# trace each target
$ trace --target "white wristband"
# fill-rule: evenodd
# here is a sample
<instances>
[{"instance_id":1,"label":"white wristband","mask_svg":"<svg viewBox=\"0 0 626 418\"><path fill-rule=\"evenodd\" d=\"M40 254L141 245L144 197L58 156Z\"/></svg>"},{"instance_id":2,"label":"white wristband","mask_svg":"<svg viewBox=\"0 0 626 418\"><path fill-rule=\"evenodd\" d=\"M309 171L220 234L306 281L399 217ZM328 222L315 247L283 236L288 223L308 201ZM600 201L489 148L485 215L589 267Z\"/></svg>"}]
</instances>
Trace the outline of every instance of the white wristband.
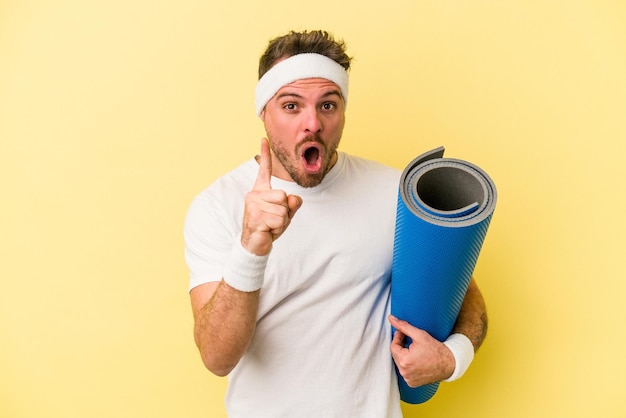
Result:
<instances>
[{"instance_id":1,"label":"white wristband","mask_svg":"<svg viewBox=\"0 0 626 418\"><path fill-rule=\"evenodd\" d=\"M460 378L466 371L469 367L474 357L474 348L469 338L464 335L459 333L456 333L449 336L446 341L443 342L452 353L455 360L455 367L454 371L450 377L444 380L444 382L451 382Z\"/></svg>"},{"instance_id":2,"label":"white wristband","mask_svg":"<svg viewBox=\"0 0 626 418\"><path fill-rule=\"evenodd\" d=\"M250 292L255 291L261 288L263 284L265 270L269 255L261 256L256 255L249 252L238 242L233 247L229 258L224 270L223 278L226 283L236 289L245 292Z\"/></svg>"}]
</instances>

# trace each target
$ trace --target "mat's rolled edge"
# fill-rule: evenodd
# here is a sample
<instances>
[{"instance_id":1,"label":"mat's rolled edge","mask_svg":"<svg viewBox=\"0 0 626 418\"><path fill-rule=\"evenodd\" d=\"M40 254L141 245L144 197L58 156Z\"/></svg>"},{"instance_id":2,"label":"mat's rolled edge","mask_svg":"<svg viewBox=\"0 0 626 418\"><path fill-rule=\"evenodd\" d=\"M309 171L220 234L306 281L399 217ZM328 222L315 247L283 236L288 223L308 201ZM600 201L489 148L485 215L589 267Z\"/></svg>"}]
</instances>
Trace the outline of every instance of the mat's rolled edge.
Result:
<instances>
[{"instance_id":1,"label":"mat's rolled edge","mask_svg":"<svg viewBox=\"0 0 626 418\"><path fill-rule=\"evenodd\" d=\"M399 195L408 210L418 217L427 220L432 223L448 227L463 227L477 223L488 217L493 213L497 200L497 192L494 182L484 170L476 165L467 161L451 158L443 158L445 147L439 147L422 154L410 162L401 174L399 186ZM422 190L418 192L417 187L425 183L436 184L438 188L442 186L441 182L447 182L448 187L456 185L460 175L472 182L474 187L464 183L463 192L473 191L476 196L474 201L467 201L465 205L457 206L453 209L448 208L441 210L431 205L424 199ZM435 177L435 181L426 182L426 178L431 179ZM446 175L433 175L444 171Z\"/></svg>"}]
</instances>

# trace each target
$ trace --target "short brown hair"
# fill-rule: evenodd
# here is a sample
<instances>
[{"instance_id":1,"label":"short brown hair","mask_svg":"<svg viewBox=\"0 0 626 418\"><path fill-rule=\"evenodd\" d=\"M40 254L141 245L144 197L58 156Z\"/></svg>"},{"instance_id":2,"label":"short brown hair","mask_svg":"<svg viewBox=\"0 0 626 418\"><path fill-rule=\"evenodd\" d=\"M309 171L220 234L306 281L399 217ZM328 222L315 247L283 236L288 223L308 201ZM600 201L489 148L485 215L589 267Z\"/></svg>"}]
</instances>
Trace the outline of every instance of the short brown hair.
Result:
<instances>
[{"instance_id":1,"label":"short brown hair","mask_svg":"<svg viewBox=\"0 0 626 418\"><path fill-rule=\"evenodd\" d=\"M335 40L333 36L325 31L319 30L298 32L291 31L287 34L273 39L269 42L268 46L259 61L259 66L258 73L259 79L276 63L281 59L295 55L305 53L315 53L327 56L337 62L347 71L350 69L351 58L346 53L346 46L343 40Z\"/></svg>"}]
</instances>

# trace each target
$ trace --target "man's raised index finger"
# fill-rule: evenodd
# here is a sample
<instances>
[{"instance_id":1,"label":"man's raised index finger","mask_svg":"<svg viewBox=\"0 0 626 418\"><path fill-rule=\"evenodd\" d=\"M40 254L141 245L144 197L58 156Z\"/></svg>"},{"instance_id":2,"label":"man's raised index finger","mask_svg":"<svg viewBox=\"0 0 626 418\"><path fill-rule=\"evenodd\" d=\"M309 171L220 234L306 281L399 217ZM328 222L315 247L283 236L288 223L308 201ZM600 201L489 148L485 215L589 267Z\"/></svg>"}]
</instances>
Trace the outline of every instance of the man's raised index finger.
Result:
<instances>
[{"instance_id":1,"label":"man's raised index finger","mask_svg":"<svg viewBox=\"0 0 626 418\"><path fill-rule=\"evenodd\" d=\"M269 143L267 139L263 137L261 144L261 153L259 161L259 169L257 177L254 186L254 190L271 189L271 184L270 184L272 169L272 164Z\"/></svg>"}]
</instances>

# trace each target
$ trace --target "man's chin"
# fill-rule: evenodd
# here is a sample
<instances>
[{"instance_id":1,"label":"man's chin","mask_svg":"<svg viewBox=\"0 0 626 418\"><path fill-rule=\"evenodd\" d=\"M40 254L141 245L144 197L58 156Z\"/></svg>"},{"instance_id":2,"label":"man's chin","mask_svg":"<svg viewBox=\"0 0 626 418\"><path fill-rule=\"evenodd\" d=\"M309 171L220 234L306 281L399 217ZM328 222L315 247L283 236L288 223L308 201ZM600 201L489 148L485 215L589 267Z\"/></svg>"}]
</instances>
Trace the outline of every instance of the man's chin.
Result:
<instances>
[{"instance_id":1,"label":"man's chin","mask_svg":"<svg viewBox=\"0 0 626 418\"><path fill-rule=\"evenodd\" d=\"M320 173L312 174L305 173L292 178L298 185L302 187L309 188L317 186L322 182L324 178L324 174Z\"/></svg>"}]
</instances>

